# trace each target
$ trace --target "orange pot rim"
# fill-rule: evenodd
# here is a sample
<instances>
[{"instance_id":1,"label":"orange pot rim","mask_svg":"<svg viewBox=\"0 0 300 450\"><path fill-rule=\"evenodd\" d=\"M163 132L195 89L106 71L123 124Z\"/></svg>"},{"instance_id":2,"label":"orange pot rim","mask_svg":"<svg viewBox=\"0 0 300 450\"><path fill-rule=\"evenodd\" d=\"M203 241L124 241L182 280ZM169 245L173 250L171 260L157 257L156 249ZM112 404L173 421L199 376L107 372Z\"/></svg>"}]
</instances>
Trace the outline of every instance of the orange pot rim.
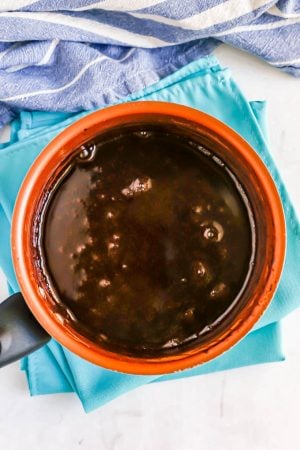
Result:
<instances>
[{"instance_id":1,"label":"orange pot rim","mask_svg":"<svg viewBox=\"0 0 300 450\"><path fill-rule=\"evenodd\" d=\"M229 349L247 334L259 319L271 301L279 281L283 266L285 254L286 238L284 214L280 198L273 180L267 169L258 155L243 138L222 122L200 111L181 105L155 101L141 101L122 104L91 113L69 126L50 142L35 160L28 172L19 191L13 214L11 239L13 261L17 278L23 295L34 316L51 336L75 354L95 364L109 369L132 374L156 375L169 373L193 367L199 364L204 363L220 355ZM69 143L89 128L94 127L125 116L133 117L147 114L167 116L192 122L208 129L220 139L224 140L243 156L262 184L267 195L276 234L274 241L274 263L260 300L253 309L251 314L237 326L235 330L208 350L188 352L174 356L158 358L136 358L113 353L102 348L74 332L66 332L66 328L50 311L43 297L43 293L39 290L30 273L30 262L32 257L26 249L28 242L28 218L32 212L33 204L32 199L36 197L35 185L37 180L51 159L60 152Z\"/></svg>"}]
</instances>

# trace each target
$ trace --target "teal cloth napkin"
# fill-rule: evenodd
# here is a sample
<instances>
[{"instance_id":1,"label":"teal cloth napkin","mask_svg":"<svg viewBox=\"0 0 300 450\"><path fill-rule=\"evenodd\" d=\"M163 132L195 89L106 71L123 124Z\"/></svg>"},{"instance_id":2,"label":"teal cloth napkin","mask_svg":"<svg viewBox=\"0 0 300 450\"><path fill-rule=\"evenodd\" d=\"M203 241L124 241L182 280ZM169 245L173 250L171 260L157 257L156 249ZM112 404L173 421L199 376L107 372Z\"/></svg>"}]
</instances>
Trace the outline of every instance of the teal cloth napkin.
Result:
<instances>
[{"instance_id":1,"label":"teal cloth napkin","mask_svg":"<svg viewBox=\"0 0 300 450\"><path fill-rule=\"evenodd\" d=\"M267 147L266 116L266 106L264 102L248 102L232 78L230 72L220 66L214 57L207 57L190 64L152 86L121 101L144 100L159 100L184 104L211 114L226 123L244 137L257 152L268 167L276 183L284 206L287 225L287 251L284 269L275 297L270 306L253 331L232 349L209 363L181 372L161 377L149 376L134 376L113 372L88 363L70 352L53 340L43 348L22 360L22 367L26 374L31 395L65 392L76 392L86 411L91 411L121 394L146 383L197 375L254 364L283 360L284 356L281 347L279 320L300 305L299 289L300 285L300 227L295 212L285 188ZM22 112L12 125L11 142L0 149L0 264L6 275L11 291L18 291L18 286L11 261L9 237L11 216L17 192L28 169L35 158L49 141L68 125L88 113L72 114L32 112Z\"/></svg>"}]
</instances>

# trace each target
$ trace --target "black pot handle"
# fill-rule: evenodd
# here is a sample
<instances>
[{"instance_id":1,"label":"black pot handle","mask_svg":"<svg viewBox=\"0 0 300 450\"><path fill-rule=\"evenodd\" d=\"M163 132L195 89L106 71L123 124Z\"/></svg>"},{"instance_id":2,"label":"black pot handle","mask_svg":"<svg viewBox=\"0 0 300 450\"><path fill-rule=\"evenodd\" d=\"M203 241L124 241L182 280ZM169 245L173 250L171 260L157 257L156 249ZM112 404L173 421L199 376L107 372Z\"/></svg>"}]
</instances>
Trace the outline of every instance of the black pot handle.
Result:
<instances>
[{"instance_id":1,"label":"black pot handle","mask_svg":"<svg viewBox=\"0 0 300 450\"><path fill-rule=\"evenodd\" d=\"M36 320L30 311L25 302L21 293L16 293L11 296L0 304L0 368L19 359L45 345L51 338Z\"/></svg>"}]
</instances>

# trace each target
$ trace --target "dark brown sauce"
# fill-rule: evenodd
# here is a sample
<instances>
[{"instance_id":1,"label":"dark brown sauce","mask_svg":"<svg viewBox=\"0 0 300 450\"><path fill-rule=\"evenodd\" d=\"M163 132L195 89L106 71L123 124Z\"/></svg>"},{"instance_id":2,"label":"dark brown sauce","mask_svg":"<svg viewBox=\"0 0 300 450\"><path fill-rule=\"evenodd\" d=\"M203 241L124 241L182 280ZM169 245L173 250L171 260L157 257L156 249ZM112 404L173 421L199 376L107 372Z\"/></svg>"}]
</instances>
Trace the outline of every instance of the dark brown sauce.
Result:
<instances>
[{"instance_id":1,"label":"dark brown sauce","mask_svg":"<svg viewBox=\"0 0 300 450\"><path fill-rule=\"evenodd\" d=\"M202 336L210 332L232 312L250 271L254 252L254 235L247 206L238 185L229 170L209 152L182 136L150 127L124 131L117 130L108 138L100 137L81 148L70 163L47 202L41 230L41 248L43 265L53 297L62 305L66 317L77 331L110 350L141 357L158 356L183 350L187 345L195 345Z\"/></svg>"}]
</instances>

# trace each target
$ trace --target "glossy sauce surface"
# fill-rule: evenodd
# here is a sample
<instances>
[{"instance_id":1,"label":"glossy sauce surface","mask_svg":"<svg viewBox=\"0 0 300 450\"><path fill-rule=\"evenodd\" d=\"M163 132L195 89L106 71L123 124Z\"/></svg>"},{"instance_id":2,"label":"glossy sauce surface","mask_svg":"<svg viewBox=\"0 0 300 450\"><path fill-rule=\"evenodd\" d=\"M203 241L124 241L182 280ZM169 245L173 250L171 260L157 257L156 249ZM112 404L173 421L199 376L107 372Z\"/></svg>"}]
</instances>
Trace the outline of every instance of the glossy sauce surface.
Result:
<instances>
[{"instance_id":1,"label":"glossy sauce surface","mask_svg":"<svg viewBox=\"0 0 300 450\"><path fill-rule=\"evenodd\" d=\"M188 345L196 345L199 338L212 330L229 315L249 272L253 255L253 234L246 206L238 187L226 167L200 146L188 141L186 137L150 128L114 132L108 139L98 138L79 149L48 201L42 228L41 244L44 268L52 292L74 328L80 333L110 350L134 356L151 357L181 351Z\"/></svg>"}]
</instances>

